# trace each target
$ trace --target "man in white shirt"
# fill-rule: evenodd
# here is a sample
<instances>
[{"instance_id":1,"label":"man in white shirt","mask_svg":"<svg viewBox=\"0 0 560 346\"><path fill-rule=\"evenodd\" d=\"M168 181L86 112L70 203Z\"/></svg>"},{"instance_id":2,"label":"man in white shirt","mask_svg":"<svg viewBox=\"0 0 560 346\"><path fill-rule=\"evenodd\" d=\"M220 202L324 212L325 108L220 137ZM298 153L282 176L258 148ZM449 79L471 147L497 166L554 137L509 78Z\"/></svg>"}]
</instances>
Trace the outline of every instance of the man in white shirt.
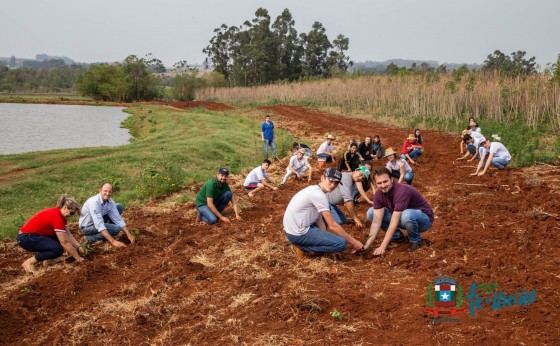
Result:
<instances>
[{"instance_id":1,"label":"man in white shirt","mask_svg":"<svg viewBox=\"0 0 560 346\"><path fill-rule=\"evenodd\" d=\"M98 194L88 199L83 205L79 222L79 226L85 242L93 242L106 240L116 247L124 247L125 244L115 239L122 229L131 243L135 243L135 238L127 228L125 223L121 216L123 209L122 204L117 204L111 199L113 188L109 182L104 182L101 186Z\"/></svg>"},{"instance_id":2,"label":"man in white shirt","mask_svg":"<svg viewBox=\"0 0 560 346\"><path fill-rule=\"evenodd\" d=\"M342 227L335 222L330 211L328 199L325 193L332 191L338 186L342 174L334 168L328 168L323 172L320 183L306 188L298 192L291 200L284 214L283 223L284 230L293 250L299 259L305 258L304 252L339 253L345 250L347 243L351 244L355 252L363 250L363 244L344 231Z\"/></svg>"},{"instance_id":3,"label":"man in white shirt","mask_svg":"<svg viewBox=\"0 0 560 346\"><path fill-rule=\"evenodd\" d=\"M311 180L311 167L308 162L308 158L305 156L306 152L306 148L300 148L295 155L290 158L289 164L286 170L286 173L280 184L281 185L285 185L290 176L296 175L298 179L301 179L306 171L309 171L308 182Z\"/></svg>"},{"instance_id":4,"label":"man in white shirt","mask_svg":"<svg viewBox=\"0 0 560 346\"><path fill-rule=\"evenodd\" d=\"M509 164L511 160L511 155L507 149L502 143L498 142L491 142L485 139L480 142L480 147L485 149L480 152L481 159L477 167L476 172L471 174L471 175L483 176L491 164L501 170L505 168ZM482 171L480 171L482 167L484 167Z\"/></svg>"},{"instance_id":5,"label":"man in white shirt","mask_svg":"<svg viewBox=\"0 0 560 346\"><path fill-rule=\"evenodd\" d=\"M326 137L326 141L321 144L316 153L319 159L323 159L327 161L325 162L330 162L334 160L335 156L334 155L334 150L332 144L333 140L335 140L335 138L332 134L328 134Z\"/></svg>"},{"instance_id":6,"label":"man in white shirt","mask_svg":"<svg viewBox=\"0 0 560 346\"><path fill-rule=\"evenodd\" d=\"M247 176L244 182L244 189L251 190L248 195L251 197L253 197L255 193L261 190L265 187L267 187L275 191L278 189L274 184L274 182L267 176L266 171L269 167L272 161L265 159L260 166L253 169Z\"/></svg>"}]
</instances>

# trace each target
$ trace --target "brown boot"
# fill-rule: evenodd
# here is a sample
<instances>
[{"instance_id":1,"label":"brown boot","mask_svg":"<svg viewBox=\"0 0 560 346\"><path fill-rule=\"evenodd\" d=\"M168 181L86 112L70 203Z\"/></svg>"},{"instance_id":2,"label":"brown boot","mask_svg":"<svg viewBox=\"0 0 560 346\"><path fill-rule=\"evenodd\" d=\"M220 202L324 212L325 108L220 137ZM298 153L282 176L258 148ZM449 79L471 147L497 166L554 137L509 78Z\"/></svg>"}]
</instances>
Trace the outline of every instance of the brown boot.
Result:
<instances>
[{"instance_id":1,"label":"brown boot","mask_svg":"<svg viewBox=\"0 0 560 346\"><path fill-rule=\"evenodd\" d=\"M299 261L303 260L306 256L305 254L300 248L295 245L291 245L290 250L291 248L292 253L296 256L297 260Z\"/></svg>"}]
</instances>

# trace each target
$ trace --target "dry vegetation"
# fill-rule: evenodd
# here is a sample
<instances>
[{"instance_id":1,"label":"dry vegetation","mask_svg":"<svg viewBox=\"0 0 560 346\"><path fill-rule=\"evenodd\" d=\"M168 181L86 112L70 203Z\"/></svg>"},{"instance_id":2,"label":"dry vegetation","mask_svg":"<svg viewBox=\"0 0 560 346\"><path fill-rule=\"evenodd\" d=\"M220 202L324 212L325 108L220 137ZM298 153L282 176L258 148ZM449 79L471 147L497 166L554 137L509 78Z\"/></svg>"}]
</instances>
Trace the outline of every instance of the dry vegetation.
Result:
<instances>
[{"instance_id":1,"label":"dry vegetation","mask_svg":"<svg viewBox=\"0 0 560 346\"><path fill-rule=\"evenodd\" d=\"M465 116L472 114L478 119L509 123L516 122L535 128L540 125L545 125L554 130L560 129L560 89L558 85L549 83L547 77L535 76L524 78L505 79L496 74L470 72L463 75L426 73L417 75L391 76L363 76L354 78L325 80L288 84L280 84L249 88L216 88L200 90L197 95L201 99L219 99L225 102L237 104L263 104L272 100L289 103L303 103L320 108L338 110L343 113L369 113L372 121L384 116L403 115L422 118L435 118L444 122L464 122Z\"/></svg>"}]
</instances>

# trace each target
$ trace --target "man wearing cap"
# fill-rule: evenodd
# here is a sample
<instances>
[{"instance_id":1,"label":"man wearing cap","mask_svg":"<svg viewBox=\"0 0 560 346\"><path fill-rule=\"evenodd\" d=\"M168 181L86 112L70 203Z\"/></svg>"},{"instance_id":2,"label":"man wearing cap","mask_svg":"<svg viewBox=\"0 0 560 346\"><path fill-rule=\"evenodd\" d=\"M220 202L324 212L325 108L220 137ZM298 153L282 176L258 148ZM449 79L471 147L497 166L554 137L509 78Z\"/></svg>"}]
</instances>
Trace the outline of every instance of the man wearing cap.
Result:
<instances>
[{"instance_id":1,"label":"man wearing cap","mask_svg":"<svg viewBox=\"0 0 560 346\"><path fill-rule=\"evenodd\" d=\"M391 177L398 179L399 184L404 180L407 184L411 184L414 178L414 174L412 169L408 162L400 157L398 157L392 148L387 148L385 156L388 160L386 167L389 170Z\"/></svg>"},{"instance_id":2,"label":"man wearing cap","mask_svg":"<svg viewBox=\"0 0 560 346\"><path fill-rule=\"evenodd\" d=\"M334 160L334 152L332 144L332 141L336 139L335 138L332 134L328 134L326 137L326 141L321 144L316 153L318 157L318 158L327 160L326 161L326 162L330 162Z\"/></svg>"},{"instance_id":3,"label":"man wearing cap","mask_svg":"<svg viewBox=\"0 0 560 346\"><path fill-rule=\"evenodd\" d=\"M422 154L422 146L417 142L416 138L413 134L409 134L408 138L404 142L402 148L401 157L406 160L408 158L409 162L416 165L418 157Z\"/></svg>"},{"instance_id":4,"label":"man wearing cap","mask_svg":"<svg viewBox=\"0 0 560 346\"><path fill-rule=\"evenodd\" d=\"M228 218L221 214L231 200L236 220L242 220L238 212L238 206L231 190L227 183L227 179L229 175L229 171L225 168L220 168L216 177L205 183L197 195L195 202L195 204L199 213L199 220L203 221L209 224L215 224L219 219L227 223L231 222Z\"/></svg>"},{"instance_id":5,"label":"man wearing cap","mask_svg":"<svg viewBox=\"0 0 560 346\"><path fill-rule=\"evenodd\" d=\"M305 157L306 152L306 148L300 148L295 155L290 158L289 164L286 170L286 173L280 184L281 185L285 185L289 177L295 174L299 180L302 178L304 173L309 170L308 183L311 179L311 175L312 173L310 164L309 164L306 155Z\"/></svg>"},{"instance_id":6,"label":"man wearing cap","mask_svg":"<svg viewBox=\"0 0 560 346\"><path fill-rule=\"evenodd\" d=\"M374 255L382 255L390 242L395 242L399 243L405 241L405 238L401 231L403 229L407 231L409 243L408 251L412 252L424 245L420 234L431 228L434 218L433 211L430 205L418 191L412 186L398 183L393 181L387 168L382 167L376 169L374 174L375 182L378 188L374 196L374 206L368 210L367 215L368 219L372 221L369 235L370 237L366 243L365 249L369 249L377 236L380 229L383 229L386 233L380 246L374 251Z\"/></svg>"},{"instance_id":7,"label":"man wearing cap","mask_svg":"<svg viewBox=\"0 0 560 346\"><path fill-rule=\"evenodd\" d=\"M471 174L480 176L484 175L489 166L492 165L496 167L501 170L505 168L509 164L511 160L511 155L506 147L502 143L498 142L490 142L489 140L483 139L480 143L480 161L477 167L476 172ZM483 166L485 168L480 172L479 172Z\"/></svg>"},{"instance_id":8,"label":"man wearing cap","mask_svg":"<svg viewBox=\"0 0 560 346\"><path fill-rule=\"evenodd\" d=\"M484 136L477 132L472 132L469 130L463 130L463 143L467 150L464 156L457 158L457 160L463 160L467 159L471 155L473 156L467 161L469 162L473 161L477 157L479 157L480 149L480 143L484 140L486 140Z\"/></svg>"},{"instance_id":9,"label":"man wearing cap","mask_svg":"<svg viewBox=\"0 0 560 346\"><path fill-rule=\"evenodd\" d=\"M251 190L248 195L252 198L256 192L257 192L265 187L267 187L275 191L278 189L275 185L273 181L268 177L266 172L271 164L271 160L265 159L260 166L253 169L247 176L244 182L244 189Z\"/></svg>"},{"instance_id":10,"label":"man wearing cap","mask_svg":"<svg viewBox=\"0 0 560 346\"><path fill-rule=\"evenodd\" d=\"M275 155L274 131L274 124L271 120L270 115L266 115L264 121L261 126L261 134L262 140L264 144L264 159L268 159L268 147L270 146L272 153L271 159L274 159Z\"/></svg>"},{"instance_id":11,"label":"man wearing cap","mask_svg":"<svg viewBox=\"0 0 560 346\"><path fill-rule=\"evenodd\" d=\"M363 250L363 244L345 232L343 228L335 222L331 214L326 193L330 192L338 186L342 174L334 168L327 168L322 174L320 184L307 187L295 194L287 207L283 219L284 230L293 250L299 259L305 257L304 252L339 253L345 250L347 243L351 243L354 252Z\"/></svg>"},{"instance_id":12,"label":"man wearing cap","mask_svg":"<svg viewBox=\"0 0 560 346\"><path fill-rule=\"evenodd\" d=\"M341 180L338 186L330 192L327 192L327 197L329 201L331 214L337 224L347 224L348 220L342 211L338 207L338 205L343 203L357 226L361 228L364 226L363 222L357 217L354 207L355 204L354 197L358 192L357 184L361 185L363 181L369 180L370 172L367 167L363 166L352 172L341 172ZM368 201L367 196L366 195L365 197Z\"/></svg>"}]
</instances>

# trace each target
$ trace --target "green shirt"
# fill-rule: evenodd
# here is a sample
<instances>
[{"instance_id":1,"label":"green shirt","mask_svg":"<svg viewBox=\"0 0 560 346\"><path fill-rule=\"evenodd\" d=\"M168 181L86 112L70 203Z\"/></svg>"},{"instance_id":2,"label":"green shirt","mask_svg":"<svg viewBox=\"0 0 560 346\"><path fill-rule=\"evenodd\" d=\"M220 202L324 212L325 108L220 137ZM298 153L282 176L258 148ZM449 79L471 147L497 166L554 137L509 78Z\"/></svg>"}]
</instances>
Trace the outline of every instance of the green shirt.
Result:
<instances>
[{"instance_id":1,"label":"green shirt","mask_svg":"<svg viewBox=\"0 0 560 346\"><path fill-rule=\"evenodd\" d=\"M231 191L229 185L225 182L221 187L217 178L214 178L209 181L205 183L197 195L195 202L196 206L199 207L203 205L207 205L207 198L209 197L216 201L223 193L227 191Z\"/></svg>"}]
</instances>

